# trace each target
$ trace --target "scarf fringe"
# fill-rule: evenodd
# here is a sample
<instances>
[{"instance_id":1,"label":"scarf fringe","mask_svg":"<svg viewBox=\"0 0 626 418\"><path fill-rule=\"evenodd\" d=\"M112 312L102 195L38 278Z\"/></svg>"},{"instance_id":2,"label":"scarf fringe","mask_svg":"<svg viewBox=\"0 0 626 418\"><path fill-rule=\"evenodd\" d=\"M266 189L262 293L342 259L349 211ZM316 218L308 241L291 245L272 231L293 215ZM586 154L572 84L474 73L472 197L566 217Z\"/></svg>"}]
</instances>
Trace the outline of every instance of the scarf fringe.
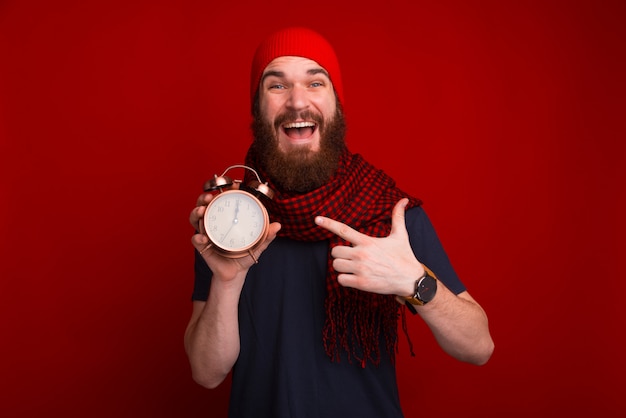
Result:
<instances>
[{"instance_id":1,"label":"scarf fringe","mask_svg":"<svg viewBox=\"0 0 626 418\"><path fill-rule=\"evenodd\" d=\"M398 319L401 310L394 297L373 294L352 289L347 289L351 292L350 298L326 297L325 309L327 314L323 330L323 338L325 353L334 361L339 362L341 358L341 351L345 351L349 362L357 361L364 368L368 360L377 367L381 362L381 338L384 338L385 351L389 355L391 362L395 364L395 356L398 351ZM402 313L403 324L402 328L408 339L405 317ZM413 346L409 339L410 352L413 353Z\"/></svg>"}]
</instances>

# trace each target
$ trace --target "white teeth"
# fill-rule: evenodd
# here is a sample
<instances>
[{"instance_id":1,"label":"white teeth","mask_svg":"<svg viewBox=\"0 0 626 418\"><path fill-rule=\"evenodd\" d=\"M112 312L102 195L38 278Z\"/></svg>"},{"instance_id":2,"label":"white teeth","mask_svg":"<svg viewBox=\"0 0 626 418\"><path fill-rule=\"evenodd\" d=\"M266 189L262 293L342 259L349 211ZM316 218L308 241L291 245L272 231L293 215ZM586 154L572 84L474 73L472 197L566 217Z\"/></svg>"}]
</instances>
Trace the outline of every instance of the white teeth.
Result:
<instances>
[{"instance_id":1,"label":"white teeth","mask_svg":"<svg viewBox=\"0 0 626 418\"><path fill-rule=\"evenodd\" d=\"M284 128L288 129L293 128L315 127L315 124L311 122L291 122L293 123L286 124L285 123Z\"/></svg>"}]
</instances>

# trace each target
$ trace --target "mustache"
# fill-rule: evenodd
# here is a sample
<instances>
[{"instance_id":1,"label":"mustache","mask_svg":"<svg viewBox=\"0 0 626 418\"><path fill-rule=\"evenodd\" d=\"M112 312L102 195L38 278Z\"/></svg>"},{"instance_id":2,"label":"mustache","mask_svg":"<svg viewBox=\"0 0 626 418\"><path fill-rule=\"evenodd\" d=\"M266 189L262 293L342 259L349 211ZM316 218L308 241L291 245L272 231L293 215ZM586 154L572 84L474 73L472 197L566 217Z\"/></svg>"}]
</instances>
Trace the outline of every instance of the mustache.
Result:
<instances>
[{"instance_id":1,"label":"mustache","mask_svg":"<svg viewBox=\"0 0 626 418\"><path fill-rule=\"evenodd\" d=\"M278 115L275 119L274 124L274 128L277 129L283 124L289 122L293 122L299 120L313 121L322 129L324 124L324 119L322 115L313 112L308 110L299 112L297 111L286 111Z\"/></svg>"}]
</instances>

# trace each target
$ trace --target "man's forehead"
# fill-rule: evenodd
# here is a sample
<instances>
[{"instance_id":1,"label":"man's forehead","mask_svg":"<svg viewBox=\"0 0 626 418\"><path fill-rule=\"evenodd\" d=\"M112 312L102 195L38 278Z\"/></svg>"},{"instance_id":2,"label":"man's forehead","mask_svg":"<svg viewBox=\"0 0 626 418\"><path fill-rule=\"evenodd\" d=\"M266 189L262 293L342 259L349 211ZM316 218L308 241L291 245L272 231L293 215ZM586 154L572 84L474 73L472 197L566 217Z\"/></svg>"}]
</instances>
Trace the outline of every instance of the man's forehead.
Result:
<instances>
[{"instance_id":1,"label":"man's forehead","mask_svg":"<svg viewBox=\"0 0 626 418\"><path fill-rule=\"evenodd\" d=\"M284 69L296 67L302 69L302 71L307 72L320 73L320 72L328 76L327 71L319 64L315 61L304 57L296 56L281 56L272 60L265 68L263 72L264 75L269 73L280 72Z\"/></svg>"}]
</instances>

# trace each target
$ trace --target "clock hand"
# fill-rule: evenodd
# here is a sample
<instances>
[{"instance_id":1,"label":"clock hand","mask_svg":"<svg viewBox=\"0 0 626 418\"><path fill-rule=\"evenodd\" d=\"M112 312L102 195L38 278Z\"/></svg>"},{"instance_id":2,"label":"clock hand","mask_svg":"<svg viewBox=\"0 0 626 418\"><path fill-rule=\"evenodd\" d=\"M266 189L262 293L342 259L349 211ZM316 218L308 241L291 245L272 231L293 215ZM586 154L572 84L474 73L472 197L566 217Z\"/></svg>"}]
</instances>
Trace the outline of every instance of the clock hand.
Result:
<instances>
[{"instance_id":1,"label":"clock hand","mask_svg":"<svg viewBox=\"0 0 626 418\"><path fill-rule=\"evenodd\" d=\"M223 242L229 234L233 227L234 226L238 223L239 201L239 200L237 200L235 209L234 218L231 225L228 230L224 235L220 241L221 242Z\"/></svg>"},{"instance_id":2,"label":"clock hand","mask_svg":"<svg viewBox=\"0 0 626 418\"><path fill-rule=\"evenodd\" d=\"M233 224L237 224L238 222L239 202L240 203L239 199L237 199L236 203L235 212L235 216L233 222Z\"/></svg>"}]
</instances>

